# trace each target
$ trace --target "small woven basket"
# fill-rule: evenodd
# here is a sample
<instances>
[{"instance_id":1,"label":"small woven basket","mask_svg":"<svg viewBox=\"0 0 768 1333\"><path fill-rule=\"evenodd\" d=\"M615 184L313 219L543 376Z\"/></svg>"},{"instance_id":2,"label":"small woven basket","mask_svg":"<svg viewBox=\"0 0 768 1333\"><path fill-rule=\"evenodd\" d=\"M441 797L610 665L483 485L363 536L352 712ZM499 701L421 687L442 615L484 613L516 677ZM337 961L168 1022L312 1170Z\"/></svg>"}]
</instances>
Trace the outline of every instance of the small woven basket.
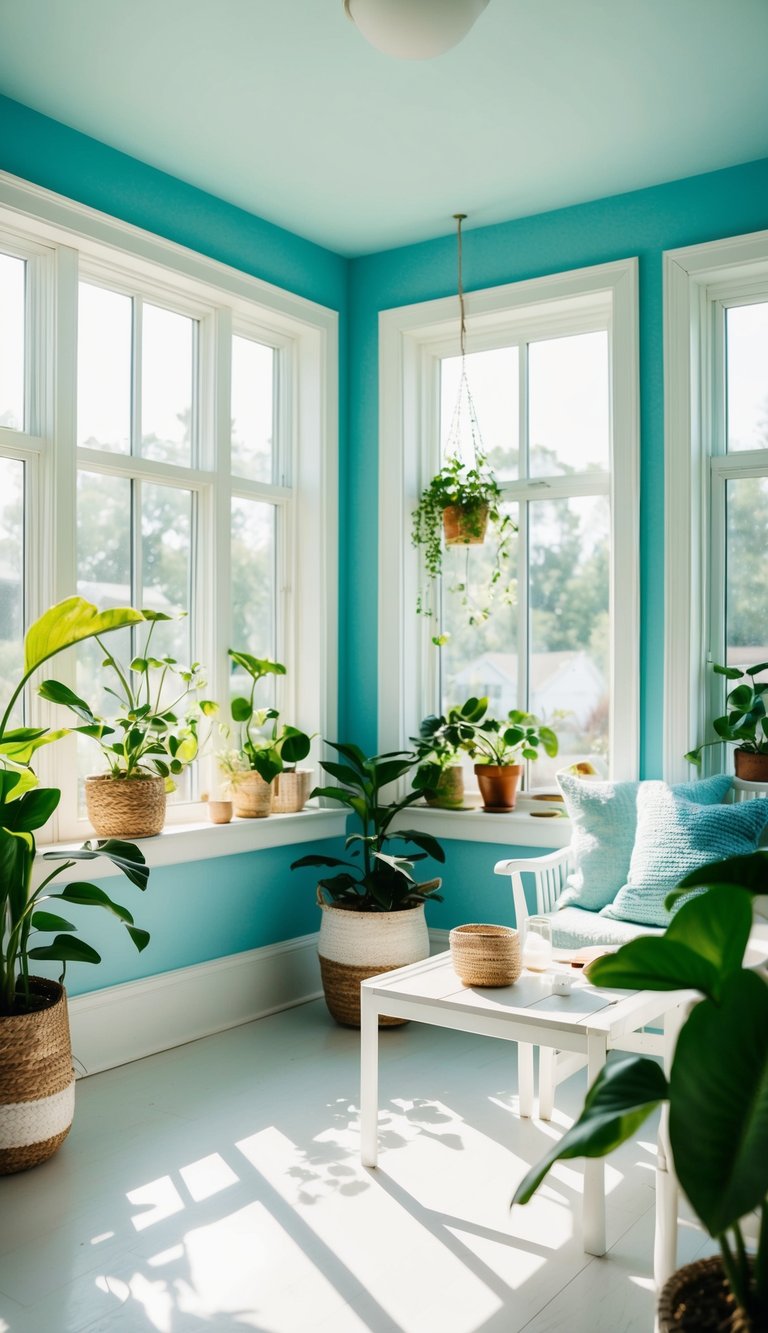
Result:
<instances>
[{"instance_id":1,"label":"small woven basket","mask_svg":"<svg viewBox=\"0 0 768 1333\"><path fill-rule=\"evenodd\" d=\"M129 778L115 778L110 773L87 778L85 785L87 813L96 833L100 838L147 837L159 834L165 822L166 794L163 777L149 775Z\"/></svg>"},{"instance_id":2,"label":"small woven basket","mask_svg":"<svg viewBox=\"0 0 768 1333\"><path fill-rule=\"evenodd\" d=\"M472 923L453 928L450 932L449 941L454 970L465 986L498 987L511 985L519 978L522 968L520 941L518 930L500 925Z\"/></svg>"},{"instance_id":3,"label":"small woven basket","mask_svg":"<svg viewBox=\"0 0 768 1333\"><path fill-rule=\"evenodd\" d=\"M292 813L301 811L306 803L309 795L312 775L312 770L303 770L283 771L274 778L272 784L272 813Z\"/></svg>"},{"instance_id":4,"label":"small woven basket","mask_svg":"<svg viewBox=\"0 0 768 1333\"><path fill-rule=\"evenodd\" d=\"M231 781L231 795L235 815L241 818L262 818L270 815L272 803L272 787L262 779L258 772L250 771L234 775Z\"/></svg>"}]
</instances>

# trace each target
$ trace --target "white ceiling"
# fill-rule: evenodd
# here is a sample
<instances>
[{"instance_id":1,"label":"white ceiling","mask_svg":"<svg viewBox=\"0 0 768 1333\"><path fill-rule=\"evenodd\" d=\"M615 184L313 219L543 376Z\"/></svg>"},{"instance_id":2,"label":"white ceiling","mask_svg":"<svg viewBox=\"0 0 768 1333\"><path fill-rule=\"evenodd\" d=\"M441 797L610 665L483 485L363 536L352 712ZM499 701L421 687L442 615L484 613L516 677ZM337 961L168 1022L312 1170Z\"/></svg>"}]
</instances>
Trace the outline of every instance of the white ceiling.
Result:
<instances>
[{"instance_id":1,"label":"white ceiling","mask_svg":"<svg viewBox=\"0 0 768 1333\"><path fill-rule=\"evenodd\" d=\"M456 210L469 214L467 226L481 226L768 156L768 3L764 0L492 0L462 45L428 63L396 61L370 48L344 14L342 0L0 0L0 92L343 255L363 254L451 233Z\"/></svg>"}]
</instances>

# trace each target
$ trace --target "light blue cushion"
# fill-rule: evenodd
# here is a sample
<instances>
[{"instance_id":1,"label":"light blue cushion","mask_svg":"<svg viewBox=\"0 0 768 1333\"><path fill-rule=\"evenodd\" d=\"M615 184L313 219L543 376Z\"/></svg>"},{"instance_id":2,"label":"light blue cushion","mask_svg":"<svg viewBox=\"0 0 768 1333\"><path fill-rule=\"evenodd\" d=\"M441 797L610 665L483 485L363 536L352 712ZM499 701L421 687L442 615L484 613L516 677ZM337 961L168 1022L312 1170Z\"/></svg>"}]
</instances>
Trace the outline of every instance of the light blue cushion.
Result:
<instances>
[{"instance_id":1,"label":"light blue cushion","mask_svg":"<svg viewBox=\"0 0 768 1333\"><path fill-rule=\"evenodd\" d=\"M574 864L557 907L577 906L594 912L609 905L628 878L636 831L638 791L647 784L632 781L622 782L591 781L560 773L558 780L573 828L571 847ZM678 785L672 790L701 804L721 802L733 783L728 775Z\"/></svg>"},{"instance_id":2,"label":"light blue cushion","mask_svg":"<svg viewBox=\"0 0 768 1333\"><path fill-rule=\"evenodd\" d=\"M599 945L614 946L621 945L641 935L664 933L659 930L610 919L602 914L572 906L548 914L552 925L554 948L569 949Z\"/></svg>"},{"instance_id":3,"label":"light blue cushion","mask_svg":"<svg viewBox=\"0 0 768 1333\"><path fill-rule=\"evenodd\" d=\"M760 836L768 820L768 801L756 800L730 805L702 805L683 798L663 782L647 782L638 793L637 804L638 819L635 842L626 883L619 891L613 903L602 909L602 915L616 920L665 928L671 918L664 906L666 895L686 875L701 865L728 857L746 855L756 850Z\"/></svg>"}]
</instances>

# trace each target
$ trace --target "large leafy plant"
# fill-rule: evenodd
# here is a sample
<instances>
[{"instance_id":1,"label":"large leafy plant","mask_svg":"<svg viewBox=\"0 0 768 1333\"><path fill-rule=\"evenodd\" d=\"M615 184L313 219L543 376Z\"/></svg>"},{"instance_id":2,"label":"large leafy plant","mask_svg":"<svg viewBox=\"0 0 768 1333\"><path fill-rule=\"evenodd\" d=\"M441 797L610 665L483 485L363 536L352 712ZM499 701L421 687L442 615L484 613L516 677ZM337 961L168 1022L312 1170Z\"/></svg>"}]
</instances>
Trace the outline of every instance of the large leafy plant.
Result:
<instances>
[{"instance_id":1,"label":"large leafy plant","mask_svg":"<svg viewBox=\"0 0 768 1333\"><path fill-rule=\"evenodd\" d=\"M688 753L685 758L698 767L701 763L702 751L705 747L718 744L724 741L735 744L737 748L751 754L768 754L768 719L766 715L766 697L768 693L768 681L759 681L754 678L768 670L768 662L761 662L744 668L713 664L714 673L724 677L730 682L739 681L726 695L727 712L712 721L716 736L713 740L705 742Z\"/></svg>"},{"instance_id":2,"label":"large leafy plant","mask_svg":"<svg viewBox=\"0 0 768 1333\"><path fill-rule=\"evenodd\" d=\"M57 893L50 891L53 880L80 861L91 861L102 855L110 860L139 888L144 890L150 872L138 847L122 841L88 842L79 851L44 853L44 860L60 862L35 890L32 886L36 850L35 835L57 807L61 795L57 789L40 787L30 764L37 750L67 733L31 726L10 727L10 720L16 704L33 674L50 658L77 643L142 621L141 613L127 607L102 612L79 597L71 597L46 612L26 633L23 672L7 703L0 724L0 1014L24 1013L40 1003L30 983L30 959L53 960L62 963L62 981L68 961L100 963L100 954L76 935L77 927L67 919L43 906L53 898L69 905L92 906L107 910L125 925L136 948L142 950L150 940L147 932L136 927L131 913L91 883L68 883ZM95 725L90 721L75 730L93 734ZM56 932L50 944L37 943L40 937Z\"/></svg>"},{"instance_id":3,"label":"large leafy plant","mask_svg":"<svg viewBox=\"0 0 768 1333\"><path fill-rule=\"evenodd\" d=\"M323 761L321 766L341 786L316 788L311 795L330 798L347 806L358 818L362 829L347 836L345 845L351 859L309 854L292 863L291 869L307 866L339 868L339 873L319 880L319 885L332 903L362 911L374 912L403 910L429 899L440 901L440 879L419 883L413 877L414 863L429 857L443 864L446 856L436 838L416 830L391 830L392 821L399 812L421 797L421 790L412 791L400 801L381 803L381 790L406 775L414 766L414 754L397 751L367 758L355 744L330 744L344 762ZM384 850L391 843L412 843L418 850L407 855L398 855Z\"/></svg>"},{"instance_id":4,"label":"large leafy plant","mask_svg":"<svg viewBox=\"0 0 768 1333\"><path fill-rule=\"evenodd\" d=\"M537 760L540 747L550 758L558 754L559 743L555 732L534 715L521 710L511 710L505 719L486 717L487 699L470 699L457 716L450 716L438 734L449 743L464 749L478 763L496 766L507 766L520 763L521 759Z\"/></svg>"},{"instance_id":5,"label":"large leafy plant","mask_svg":"<svg viewBox=\"0 0 768 1333\"><path fill-rule=\"evenodd\" d=\"M693 990L702 996L681 1028L668 1080L653 1059L629 1057L607 1065L589 1090L581 1116L516 1190L515 1202L526 1203L557 1159L603 1156L632 1136L660 1102L669 1102L669 1133L675 1171L686 1196L709 1234L718 1241L733 1297L755 1330L768 1327L768 986L763 976L743 965L753 916L751 897L768 889L768 851L706 865L688 876L667 898L667 907L676 906L689 890L704 887L706 891L682 904L662 937L641 937L592 963L585 971L592 984L624 989ZM742 1218L756 1210L760 1216L760 1237L755 1258L748 1258L741 1225Z\"/></svg>"},{"instance_id":6,"label":"large leafy plant","mask_svg":"<svg viewBox=\"0 0 768 1333\"><path fill-rule=\"evenodd\" d=\"M105 687L106 693L118 702L117 716L109 719L93 712L89 704L63 683L55 680L45 680L38 691L47 700L68 707L86 726L79 728L98 742L112 777L125 780L157 775L162 778L168 791L175 790L175 778L196 758L199 748L199 725L201 717L214 715L218 710L216 702L198 697L206 682L199 662L185 668L170 656L156 657L151 654L152 640L157 624L174 618L165 613L145 610L138 615L149 627L142 651L126 666L104 644L99 633L93 634L104 655L103 665L113 683Z\"/></svg>"},{"instance_id":7,"label":"large leafy plant","mask_svg":"<svg viewBox=\"0 0 768 1333\"><path fill-rule=\"evenodd\" d=\"M259 659L245 652L228 649L229 656L251 679L249 696L236 696L231 705L232 719L241 726L239 751L226 764L232 780L236 780L238 771L257 771L265 782L269 783L286 768L291 769L309 755L312 739L298 728L285 724L278 728L279 712L273 707L255 708L255 692L260 681L269 675L284 675L286 670L282 664L266 659Z\"/></svg>"},{"instance_id":8,"label":"large leafy plant","mask_svg":"<svg viewBox=\"0 0 768 1333\"><path fill-rule=\"evenodd\" d=\"M431 792L437 789L441 778L446 769L459 763L474 735L476 726L486 714L488 699L471 697L463 704L449 708L447 715L429 715L421 721L418 737L410 737L418 763L412 784L423 791Z\"/></svg>"}]
</instances>

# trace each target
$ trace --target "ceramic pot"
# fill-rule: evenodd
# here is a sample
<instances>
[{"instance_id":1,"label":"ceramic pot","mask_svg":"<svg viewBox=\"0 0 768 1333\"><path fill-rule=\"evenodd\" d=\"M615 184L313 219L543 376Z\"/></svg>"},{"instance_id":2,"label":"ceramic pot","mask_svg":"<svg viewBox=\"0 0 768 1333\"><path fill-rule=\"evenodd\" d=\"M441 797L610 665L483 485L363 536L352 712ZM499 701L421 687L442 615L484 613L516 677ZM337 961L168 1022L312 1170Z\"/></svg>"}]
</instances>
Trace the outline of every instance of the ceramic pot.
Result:
<instances>
[{"instance_id":1,"label":"ceramic pot","mask_svg":"<svg viewBox=\"0 0 768 1333\"><path fill-rule=\"evenodd\" d=\"M233 805L231 801L227 800L208 801L208 813L210 822L214 824L227 824L231 821L233 813Z\"/></svg>"},{"instance_id":2,"label":"ceramic pot","mask_svg":"<svg viewBox=\"0 0 768 1333\"><path fill-rule=\"evenodd\" d=\"M474 768L483 801L483 808L489 812L508 812L515 808L517 789L522 771L522 765L497 765L475 764Z\"/></svg>"},{"instance_id":3,"label":"ceramic pot","mask_svg":"<svg viewBox=\"0 0 768 1333\"><path fill-rule=\"evenodd\" d=\"M232 801L235 815L242 818L262 818L270 815L272 802L272 784L267 784L255 770L236 774L232 780L231 787Z\"/></svg>"},{"instance_id":4,"label":"ceramic pot","mask_svg":"<svg viewBox=\"0 0 768 1333\"><path fill-rule=\"evenodd\" d=\"M333 1018L343 1026L360 1027L360 983L368 978L428 957L430 950L423 902L402 911L384 912L361 912L327 904L318 889L318 903L323 911L318 944L320 966L326 1003ZM406 1020L381 1015L378 1026L402 1025Z\"/></svg>"},{"instance_id":5,"label":"ceramic pot","mask_svg":"<svg viewBox=\"0 0 768 1333\"><path fill-rule=\"evenodd\" d=\"M751 782L763 782L768 783L768 753L753 753L737 748L734 755L735 776L743 780Z\"/></svg>"},{"instance_id":6,"label":"ceramic pot","mask_svg":"<svg viewBox=\"0 0 768 1333\"><path fill-rule=\"evenodd\" d=\"M37 1165L53 1155L67 1136L74 1115L75 1083L65 991L59 983L32 976L30 980L33 993L45 1001L44 1007L32 1012L0 1017L0 1175L15 1173Z\"/></svg>"},{"instance_id":7,"label":"ceramic pot","mask_svg":"<svg viewBox=\"0 0 768 1333\"><path fill-rule=\"evenodd\" d=\"M482 505L467 509L454 504L443 509L443 525L445 546L458 545L480 545L484 543L488 521L488 505Z\"/></svg>"},{"instance_id":8,"label":"ceramic pot","mask_svg":"<svg viewBox=\"0 0 768 1333\"><path fill-rule=\"evenodd\" d=\"M99 838L137 838L154 836L160 833L165 822L166 804L166 792L163 778L149 775L129 778L120 778L106 774L86 778L85 787L86 803L89 820Z\"/></svg>"},{"instance_id":9,"label":"ceramic pot","mask_svg":"<svg viewBox=\"0 0 768 1333\"><path fill-rule=\"evenodd\" d=\"M447 809L453 809L462 808L464 801L464 775L463 768L459 765L448 767L442 770L439 782L435 788L425 792L426 803L432 807Z\"/></svg>"}]
</instances>

